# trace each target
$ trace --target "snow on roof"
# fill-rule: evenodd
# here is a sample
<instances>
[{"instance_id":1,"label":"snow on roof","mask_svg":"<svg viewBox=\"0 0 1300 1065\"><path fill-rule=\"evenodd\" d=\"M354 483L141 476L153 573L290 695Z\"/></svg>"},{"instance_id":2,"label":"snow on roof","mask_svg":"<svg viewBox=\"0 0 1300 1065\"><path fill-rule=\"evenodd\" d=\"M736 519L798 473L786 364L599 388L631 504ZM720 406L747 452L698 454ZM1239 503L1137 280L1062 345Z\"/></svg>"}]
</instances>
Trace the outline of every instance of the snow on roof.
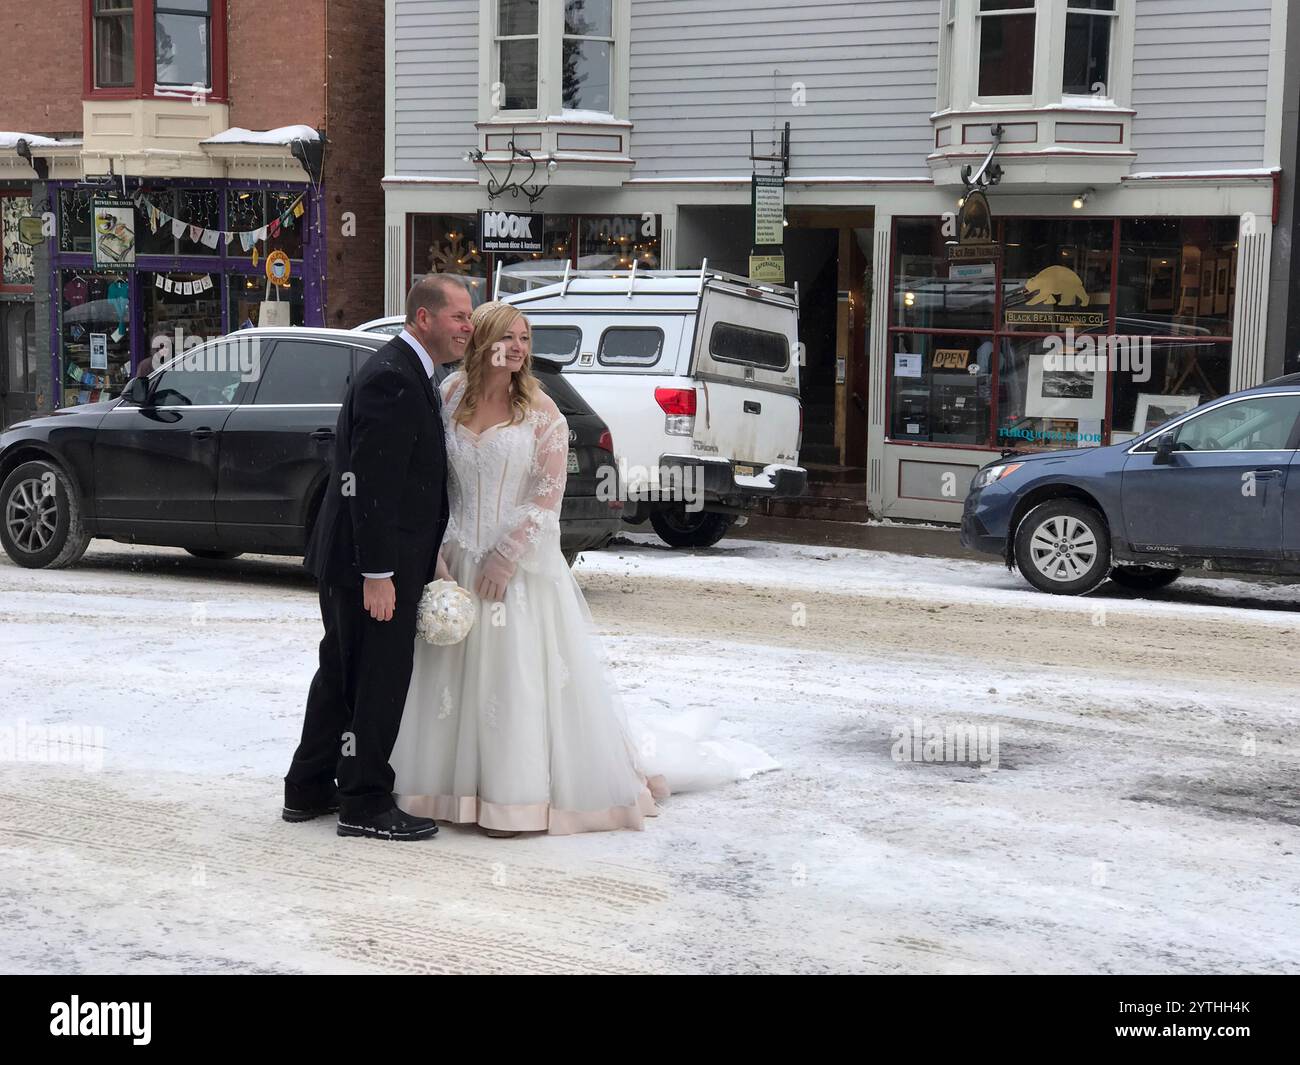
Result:
<instances>
[{"instance_id":1,"label":"snow on roof","mask_svg":"<svg viewBox=\"0 0 1300 1065\"><path fill-rule=\"evenodd\" d=\"M56 139L27 133L0 131L0 149L14 149L20 139L26 139L32 148L41 147L54 147L59 146L61 142Z\"/></svg>"},{"instance_id":2,"label":"snow on roof","mask_svg":"<svg viewBox=\"0 0 1300 1065\"><path fill-rule=\"evenodd\" d=\"M286 146L297 140L314 142L319 140L319 133L310 127L303 125L293 125L265 131L256 131L238 127L231 128L201 142L206 145L239 144Z\"/></svg>"}]
</instances>

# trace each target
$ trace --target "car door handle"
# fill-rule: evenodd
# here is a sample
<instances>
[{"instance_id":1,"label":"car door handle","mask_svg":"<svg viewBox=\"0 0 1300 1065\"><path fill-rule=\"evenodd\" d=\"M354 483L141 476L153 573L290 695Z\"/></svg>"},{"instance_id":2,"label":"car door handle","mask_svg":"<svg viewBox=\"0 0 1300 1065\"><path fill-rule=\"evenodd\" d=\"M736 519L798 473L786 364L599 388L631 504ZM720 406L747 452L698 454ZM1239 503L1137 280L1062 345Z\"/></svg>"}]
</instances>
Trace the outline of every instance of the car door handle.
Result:
<instances>
[{"instance_id":1,"label":"car door handle","mask_svg":"<svg viewBox=\"0 0 1300 1065\"><path fill-rule=\"evenodd\" d=\"M1277 469L1264 469L1253 471L1255 480L1271 479L1283 477L1284 471Z\"/></svg>"},{"instance_id":2,"label":"car door handle","mask_svg":"<svg viewBox=\"0 0 1300 1065\"><path fill-rule=\"evenodd\" d=\"M329 441L334 440L336 435L334 430L326 429L318 429L310 434L312 439L320 441Z\"/></svg>"},{"instance_id":3,"label":"car door handle","mask_svg":"<svg viewBox=\"0 0 1300 1065\"><path fill-rule=\"evenodd\" d=\"M190 432L192 438L201 440L208 439L216 435L214 430L208 427L200 427Z\"/></svg>"},{"instance_id":4,"label":"car door handle","mask_svg":"<svg viewBox=\"0 0 1300 1065\"><path fill-rule=\"evenodd\" d=\"M753 401L744 401L743 406L744 412L750 414L761 414L761 404Z\"/></svg>"}]
</instances>

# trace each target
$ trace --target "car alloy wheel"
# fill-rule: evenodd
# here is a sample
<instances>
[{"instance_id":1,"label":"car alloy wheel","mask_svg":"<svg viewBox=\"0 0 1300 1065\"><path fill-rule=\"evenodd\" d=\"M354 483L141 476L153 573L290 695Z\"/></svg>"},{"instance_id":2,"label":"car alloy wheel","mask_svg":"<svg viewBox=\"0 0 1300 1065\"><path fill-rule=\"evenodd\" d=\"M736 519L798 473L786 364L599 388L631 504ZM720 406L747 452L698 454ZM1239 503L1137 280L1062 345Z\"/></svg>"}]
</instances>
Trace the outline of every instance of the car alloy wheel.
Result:
<instances>
[{"instance_id":1,"label":"car alloy wheel","mask_svg":"<svg viewBox=\"0 0 1300 1065\"><path fill-rule=\"evenodd\" d=\"M1095 536L1087 524L1070 515L1055 515L1041 522L1030 537L1030 551L1033 564L1048 580L1064 583L1076 581L1086 576L1096 563L1099 547Z\"/></svg>"},{"instance_id":2,"label":"car alloy wheel","mask_svg":"<svg viewBox=\"0 0 1300 1065\"><path fill-rule=\"evenodd\" d=\"M58 502L56 492L48 490L48 483L34 477L28 477L14 483L5 504L5 524L9 537L19 550L29 554L37 554L47 549L56 537L58 522Z\"/></svg>"}]
</instances>

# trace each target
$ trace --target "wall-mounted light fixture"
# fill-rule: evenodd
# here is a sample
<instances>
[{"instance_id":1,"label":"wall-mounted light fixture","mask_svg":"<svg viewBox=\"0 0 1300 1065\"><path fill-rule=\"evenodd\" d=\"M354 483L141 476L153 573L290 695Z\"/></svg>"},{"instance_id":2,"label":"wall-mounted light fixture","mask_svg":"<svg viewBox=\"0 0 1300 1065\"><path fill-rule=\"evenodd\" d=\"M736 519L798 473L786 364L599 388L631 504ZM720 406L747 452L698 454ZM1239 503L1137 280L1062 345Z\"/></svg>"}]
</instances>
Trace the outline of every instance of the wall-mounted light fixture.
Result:
<instances>
[{"instance_id":1,"label":"wall-mounted light fixture","mask_svg":"<svg viewBox=\"0 0 1300 1065\"><path fill-rule=\"evenodd\" d=\"M1075 197L1072 205L1074 209L1078 210L1083 208L1089 199L1091 194L1096 191L1094 187L1088 187Z\"/></svg>"}]
</instances>

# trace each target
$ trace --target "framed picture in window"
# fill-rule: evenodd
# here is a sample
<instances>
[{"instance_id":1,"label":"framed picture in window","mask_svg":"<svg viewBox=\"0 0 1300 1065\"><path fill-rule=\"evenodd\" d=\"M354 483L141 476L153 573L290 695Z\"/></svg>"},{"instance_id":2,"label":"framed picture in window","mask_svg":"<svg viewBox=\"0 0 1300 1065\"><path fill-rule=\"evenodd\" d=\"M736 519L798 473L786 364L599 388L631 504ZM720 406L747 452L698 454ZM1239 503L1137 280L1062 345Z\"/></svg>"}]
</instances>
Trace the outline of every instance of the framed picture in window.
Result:
<instances>
[{"instance_id":1,"label":"framed picture in window","mask_svg":"<svg viewBox=\"0 0 1300 1065\"><path fill-rule=\"evenodd\" d=\"M1105 413L1105 365L1103 359L1101 367L1087 370L1048 368L1046 364L1047 352L1035 352L1030 357L1028 371L1028 383L1025 401L1025 416L1034 418L1086 420L1103 418Z\"/></svg>"},{"instance_id":2,"label":"framed picture in window","mask_svg":"<svg viewBox=\"0 0 1300 1065\"><path fill-rule=\"evenodd\" d=\"M1216 276L1216 264L1217 260L1207 257L1202 260L1201 275L1201 282L1199 296L1199 312L1202 316L1214 313Z\"/></svg>"},{"instance_id":3,"label":"framed picture in window","mask_svg":"<svg viewBox=\"0 0 1300 1065\"><path fill-rule=\"evenodd\" d=\"M1163 395L1142 393L1138 395L1133 431L1136 436L1167 423L1183 413L1195 409L1200 403L1200 395Z\"/></svg>"},{"instance_id":4,"label":"framed picture in window","mask_svg":"<svg viewBox=\"0 0 1300 1065\"><path fill-rule=\"evenodd\" d=\"M1173 259L1153 256L1148 261L1147 296L1147 310L1152 311L1172 311L1175 305L1175 271Z\"/></svg>"},{"instance_id":5,"label":"framed picture in window","mask_svg":"<svg viewBox=\"0 0 1300 1065\"><path fill-rule=\"evenodd\" d=\"M1228 283L1230 260L1225 257L1221 257L1217 260L1216 273L1215 301L1214 314L1219 315L1227 315L1229 308L1229 294Z\"/></svg>"}]
</instances>

